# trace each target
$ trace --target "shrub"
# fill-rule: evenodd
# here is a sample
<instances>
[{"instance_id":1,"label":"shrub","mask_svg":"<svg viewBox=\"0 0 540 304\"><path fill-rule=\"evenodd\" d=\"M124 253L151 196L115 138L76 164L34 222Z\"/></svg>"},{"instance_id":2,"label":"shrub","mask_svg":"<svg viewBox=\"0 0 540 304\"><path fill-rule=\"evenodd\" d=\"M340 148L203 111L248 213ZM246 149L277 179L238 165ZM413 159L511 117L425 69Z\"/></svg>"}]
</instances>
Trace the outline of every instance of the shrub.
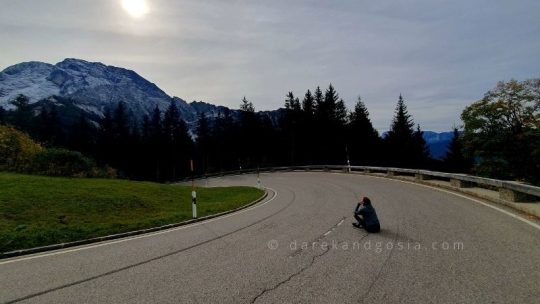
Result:
<instances>
[{"instance_id":1,"label":"shrub","mask_svg":"<svg viewBox=\"0 0 540 304\"><path fill-rule=\"evenodd\" d=\"M117 170L111 167L106 165L107 166L95 167L94 167L89 177L104 178L116 178L118 177Z\"/></svg>"},{"instance_id":2,"label":"shrub","mask_svg":"<svg viewBox=\"0 0 540 304\"><path fill-rule=\"evenodd\" d=\"M75 177L91 176L94 169L94 162L79 152L72 151L64 149L48 149L40 152L34 156L30 170L33 173L51 176L66 176Z\"/></svg>"},{"instance_id":3,"label":"shrub","mask_svg":"<svg viewBox=\"0 0 540 304\"><path fill-rule=\"evenodd\" d=\"M52 176L89 177L116 178L117 174L115 169L107 166L101 167L97 167L92 159L85 157L82 153L63 149L45 149L33 140L29 135L10 126L6 126L0 125L0 171L6 171L26 173L31 173Z\"/></svg>"},{"instance_id":4,"label":"shrub","mask_svg":"<svg viewBox=\"0 0 540 304\"><path fill-rule=\"evenodd\" d=\"M27 134L16 129L10 126L0 126L0 170L22 172L27 170L31 164L32 160L36 154L40 153L43 149L40 145L33 141Z\"/></svg>"}]
</instances>

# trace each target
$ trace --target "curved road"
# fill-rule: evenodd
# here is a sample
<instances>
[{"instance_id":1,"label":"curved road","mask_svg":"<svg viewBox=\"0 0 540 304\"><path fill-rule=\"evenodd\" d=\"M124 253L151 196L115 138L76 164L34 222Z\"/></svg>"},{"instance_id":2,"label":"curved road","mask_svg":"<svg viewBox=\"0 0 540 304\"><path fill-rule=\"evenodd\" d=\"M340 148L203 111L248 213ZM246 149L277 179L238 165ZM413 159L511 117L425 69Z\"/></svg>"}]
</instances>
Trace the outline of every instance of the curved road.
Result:
<instances>
[{"instance_id":1,"label":"curved road","mask_svg":"<svg viewBox=\"0 0 540 304\"><path fill-rule=\"evenodd\" d=\"M427 187L393 180L357 175L294 172L266 174L261 176L263 186L273 189L266 200L248 209L209 221L142 236L13 259L0 261L0 303L229 303L359 303L537 303L540 293L540 231L537 227L469 199ZM352 227L352 210L360 196L371 197L382 224L382 232L374 235ZM256 185L256 177L251 174L209 180L209 186L228 185Z\"/></svg>"}]
</instances>

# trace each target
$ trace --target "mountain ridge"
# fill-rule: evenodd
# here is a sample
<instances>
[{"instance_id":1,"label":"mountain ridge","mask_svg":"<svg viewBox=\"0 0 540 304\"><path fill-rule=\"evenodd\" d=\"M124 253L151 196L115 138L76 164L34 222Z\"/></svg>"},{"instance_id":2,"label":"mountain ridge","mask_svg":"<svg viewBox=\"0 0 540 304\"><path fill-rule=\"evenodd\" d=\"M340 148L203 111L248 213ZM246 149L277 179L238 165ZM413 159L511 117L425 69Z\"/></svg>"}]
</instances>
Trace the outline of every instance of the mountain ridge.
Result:
<instances>
[{"instance_id":1,"label":"mountain ridge","mask_svg":"<svg viewBox=\"0 0 540 304\"><path fill-rule=\"evenodd\" d=\"M141 120L144 115L150 116L156 106L163 112L173 102L178 108L181 116L188 125L192 133L195 129L197 118L200 113L204 113L210 119L216 118L220 112L229 110L233 117L239 117L239 110L233 109L201 101L194 101L190 103L179 97L169 95L158 87L155 83L149 81L132 70L104 64L100 62L91 62L81 59L67 58L55 64L33 61L19 63L6 68L0 72L0 106L8 109L12 107L8 102L20 94L27 96L32 104L54 103L62 107L71 102L69 115L74 116L78 115L76 109L90 117L97 123L107 108L111 110L120 102L124 102L128 111L132 113L136 119ZM446 155L446 148L452 137L452 132L440 132L424 131L424 138L428 144L433 157L440 159ZM273 124L277 124L282 111L278 109L271 111L262 111L257 114L269 117ZM79 117L66 117L72 122Z\"/></svg>"},{"instance_id":2,"label":"mountain ridge","mask_svg":"<svg viewBox=\"0 0 540 304\"><path fill-rule=\"evenodd\" d=\"M111 109L120 102L124 102L131 113L139 120L145 115L150 115L157 105L163 112L173 101L178 107L184 120L188 123L192 123L196 118L197 110L180 97L170 96L153 83L147 80L132 70L108 65L98 62L91 62L79 59L67 58L56 64L52 64L36 61L23 62L6 68L0 72L0 106L8 109L11 108L10 101L20 94L27 96L31 105L47 99L54 103L56 98L60 97L72 100L75 107L86 113L102 117L106 108ZM208 103L206 108L214 112L218 107Z\"/></svg>"}]
</instances>

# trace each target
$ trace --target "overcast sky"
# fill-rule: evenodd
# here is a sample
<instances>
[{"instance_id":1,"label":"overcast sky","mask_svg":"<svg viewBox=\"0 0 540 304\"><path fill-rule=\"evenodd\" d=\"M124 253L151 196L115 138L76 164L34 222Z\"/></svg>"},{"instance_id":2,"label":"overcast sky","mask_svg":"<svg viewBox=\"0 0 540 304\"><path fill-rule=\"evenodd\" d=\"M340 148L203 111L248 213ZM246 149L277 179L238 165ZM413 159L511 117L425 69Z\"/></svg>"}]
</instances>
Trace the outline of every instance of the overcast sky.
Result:
<instances>
[{"instance_id":1,"label":"overcast sky","mask_svg":"<svg viewBox=\"0 0 540 304\"><path fill-rule=\"evenodd\" d=\"M402 93L414 120L425 130L444 131L460 124L459 116L464 106L479 99L500 80L540 78L540 0L403 0L399 1L363 0L340 1L290 0L147 0L149 13L139 18L131 17L122 7L120 0L0 0L0 70L23 61L40 61L56 63L66 58L78 58L132 69L170 94L189 101L200 100L236 108L244 95L253 102L257 110L268 110L283 106L285 95L289 90L300 96L319 85L325 89L331 82L351 109L359 94L367 106L376 129L383 131L389 128L398 95Z\"/></svg>"}]
</instances>

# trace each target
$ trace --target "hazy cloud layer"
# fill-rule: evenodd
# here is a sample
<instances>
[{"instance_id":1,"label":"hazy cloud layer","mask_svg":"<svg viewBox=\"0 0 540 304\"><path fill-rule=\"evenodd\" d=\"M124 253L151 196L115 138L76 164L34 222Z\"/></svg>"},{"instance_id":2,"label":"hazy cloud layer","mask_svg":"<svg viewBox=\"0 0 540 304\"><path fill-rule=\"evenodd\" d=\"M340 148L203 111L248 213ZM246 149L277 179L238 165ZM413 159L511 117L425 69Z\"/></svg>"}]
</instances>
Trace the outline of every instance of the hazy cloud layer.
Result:
<instances>
[{"instance_id":1,"label":"hazy cloud layer","mask_svg":"<svg viewBox=\"0 0 540 304\"><path fill-rule=\"evenodd\" d=\"M55 63L67 57L79 58L133 69L172 95L189 100L203 100L236 108L245 94L259 110L273 109L282 106L285 94L290 90L300 95L318 85L324 88L333 83L350 108L360 94L367 105L376 128L382 131L388 128L399 93L403 94L415 121L428 130L447 130L459 122L459 115L465 105L478 99L499 80L540 77L540 0L489 0L337 1L174 0L148 0L152 12L140 20L131 19L121 8L120 0L47 0L0 0L0 69L22 61L36 60Z\"/></svg>"}]
</instances>

